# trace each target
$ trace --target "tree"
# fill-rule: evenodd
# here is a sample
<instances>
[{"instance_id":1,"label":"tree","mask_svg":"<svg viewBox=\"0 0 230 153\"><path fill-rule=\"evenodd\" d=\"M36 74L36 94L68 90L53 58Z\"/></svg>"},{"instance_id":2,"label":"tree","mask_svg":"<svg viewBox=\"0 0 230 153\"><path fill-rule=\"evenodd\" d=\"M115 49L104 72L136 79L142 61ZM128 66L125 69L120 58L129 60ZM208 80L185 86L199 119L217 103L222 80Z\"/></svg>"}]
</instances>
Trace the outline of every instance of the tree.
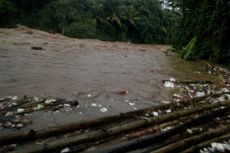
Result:
<instances>
[{"instance_id":1,"label":"tree","mask_svg":"<svg viewBox=\"0 0 230 153\"><path fill-rule=\"evenodd\" d=\"M187 57L183 55L188 53L185 51L181 51L194 37L198 37L191 52L193 56L188 59L195 59L200 58L205 59L209 59L215 62L226 64L230 65L230 42L229 38L230 32L230 2L227 0L220 0L216 1L212 0L205 0L201 1L197 0L183 0L181 1L176 1L176 5L180 2L180 9L183 15L177 34L177 38L175 39L174 46L179 53L182 54L182 57Z\"/></svg>"},{"instance_id":2,"label":"tree","mask_svg":"<svg viewBox=\"0 0 230 153\"><path fill-rule=\"evenodd\" d=\"M9 23L7 22L11 22L11 20L9 21L8 18L11 17L16 10L15 5L9 1L7 0L0 0L0 20L1 18L0 23L0 25L3 25L7 23L5 22Z\"/></svg>"},{"instance_id":3,"label":"tree","mask_svg":"<svg viewBox=\"0 0 230 153\"><path fill-rule=\"evenodd\" d=\"M170 43L172 36L172 26L177 20L177 15L174 10L168 10L162 7L160 0L83 0L10 0L17 10L17 12L11 20L17 23L23 24L27 26L39 28L39 29L48 31L61 33L68 36L82 38L94 38L111 41L129 41L143 43ZM9 22L10 18L3 18ZM5 13L9 16L9 11Z\"/></svg>"}]
</instances>

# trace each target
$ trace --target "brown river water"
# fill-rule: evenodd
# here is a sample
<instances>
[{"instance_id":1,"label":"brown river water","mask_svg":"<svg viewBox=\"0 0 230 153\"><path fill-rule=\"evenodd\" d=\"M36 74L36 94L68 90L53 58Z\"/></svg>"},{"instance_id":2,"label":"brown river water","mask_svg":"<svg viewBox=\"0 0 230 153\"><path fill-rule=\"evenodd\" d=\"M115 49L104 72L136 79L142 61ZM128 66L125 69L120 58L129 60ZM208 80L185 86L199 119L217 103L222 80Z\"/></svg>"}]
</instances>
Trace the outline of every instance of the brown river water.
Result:
<instances>
[{"instance_id":1,"label":"brown river water","mask_svg":"<svg viewBox=\"0 0 230 153\"><path fill-rule=\"evenodd\" d=\"M24 129L41 128L98 117L115 114L160 104L164 100L170 100L173 90L164 87L162 82L164 79L175 78L179 80L210 80L218 82L218 78L205 74L199 73L199 69L204 66L205 61L184 61L172 53L166 52L171 46L163 45L142 45L129 43L113 42L105 42L97 40L82 40L69 38L56 34L51 34L39 31L21 27L16 29L0 29L0 97L15 95L21 98L24 94L31 96L47 96L62 97L70 99L78 98L80 107L68 112L64 111L56 112L38 112L32 113L29 117L33 120L33 124ZM100 105L106 108L106 112L100 111L99 107L94 107L95 104ZM42 50L35 50L30 48L33 47L42 47ZM118 93L123 91L127 92L125 96Z\"/></svg>"}]
</instances>

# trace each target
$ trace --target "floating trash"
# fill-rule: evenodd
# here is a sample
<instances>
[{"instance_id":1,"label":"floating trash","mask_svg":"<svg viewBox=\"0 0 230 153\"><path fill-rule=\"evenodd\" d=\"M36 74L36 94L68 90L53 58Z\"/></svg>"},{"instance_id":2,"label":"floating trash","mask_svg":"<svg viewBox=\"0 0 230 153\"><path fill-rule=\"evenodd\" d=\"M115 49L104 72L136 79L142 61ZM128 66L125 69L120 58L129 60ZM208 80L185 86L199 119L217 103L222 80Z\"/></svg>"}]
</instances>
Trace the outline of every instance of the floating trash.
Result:
<instances>
[{"instance_id":1,"label":"floating trash","mask_svg":"<svg viewBox=\"0 0 230 153\"><path fill-rule=\"evenodd\" d=\"M19 123L17 124L16 125L17 128L22 128L23 126L23 124Z\"/></svg>"},{"instance_id":2,"label":"floating trash","mask_svg":"<svg viewBox=\"0 0 230 153\"><path fill-rule=\"evenodd\" d=\"M176 93L172 95L174 96L172 97L181 98L181 95L180 95Z\"/></svg>"},{"instance_id":3,"label":"floating trash","mask_svg":"<svg viewBox=\"0 0 230 153\"><path fill-rule=\"evenodd\" d=\"M99 109L101 110L99 111L103 112L103 113L108 111L109 110L105 107Z\"/></svg>"},{"instance_id":4,"label":"floating trash","mask_svg":"<svg viewBox=\"0 0 230 153\"><path fill-rule=\"evenodd\" d=\"M44 108L44 105L42 104L38 104L35 108L34 106L34 110L40 110Z\"/></svg>"},{"instance_id":5,"label":"floating trash","mask_svg":"<svg viewBox=\"0 0 230 153\"><path fill-rule=\"evenodd\" d=\"M172 111L173 110L169 109L165 111L168 113L171 113Z\"/></svg>"},{"instance_id":6,"label":"floating trash","mask_svg":"<svg viewBox=\"0 0 230 153\"><path fill-rule=\"evenodd\" d=\"M12 96L11 100L12 99L13 100L17 100L19 98L16 96Z\"/></svg>"},{"instance_id":7,"label":"floating trash","mask_svg":"<svg viewBox=\"0 0 230 153\"><path fill-rule=\"evenodd\" d=\"M37 103L39 100L39 98L37 97L33 97L33 98Z\"/></svg>"},{"instance_id":8,"label":"floating trash","mask_svg":"<svg viewBox=\"0 0 230 153\"><path fill-rule=\"evenodd\" d=\"M159 113L155 111L151 113L154 115L152 116L159 116Z\"/></svg>"},{"instance_id":9,"label":"floating trash","mask_svg":"<svg viewBox=\"0 0 230 153\"><path fill-rule=\"evenodd\" d=\"M62 149L60 153L66 153L70 152L70 150L67 146L67 148L64 148L63 151Z\"/></svg>"},{"instance_id":10,"label":"floating trash","mask_svg":"<svg viewBox=\"0 0 230 153\"><path fill-rule=\"evenodd\" d=\"M162 100L164 101L160 101L164 104L168 104L172 102L168 101Z\"/></svg>"},{"instance_id":11,"label":"floating trash","mask_svg":"<svg viewBox=\"0 0 230 153\"><path fill-rule=\"evenodd\" d=\"M23 108L18 108L17 111L17 113L22 113L26 110Z\"/></svg>"},{"instance_id":12,"label":"floating trash","mask_svg":"<svg viewBox=\"0 0 230 153\"><path fill-rule=\"evenodd\" d=\"M174 88L175 86L174 82L168 81L164 81L164 87L169 88Z\"/></svg>"},{"instance_id":13,"label":"floating trash","mask_svg":"<svg viewBox=\"0 0 230 153\"><path fill-rule=\"evenodd\" d=\"M187 129L187 131L189 134L193 134L193 131L191 129Z\"/></svg>"},{"instance_id":14,"label":"floating trash","mask_svg":"<svg viewBox=\"0 0 230 153\"><path fill-rule=\"evenodd\" d=\"M3 120L2 124L2 128L16 128L20 129L20 128L32 123L32 121L28 118L28 114L33 113L33 112L42 110L50 112L57 113L62 109L64 108L64 111L69 112L73 110L73 107L79 107L78 102L77 100L67 100L59 98L52 98L40 97L42 98L36 97L30 97L24 96L21 100L20 98L20 103L17 103L17 101L11 99L18 99L18 98L11 96L6 97L8 98L2 98L3 101L0 104L0 111L2 111L2 116Z\"/></svg>"},{"instance_id":15,"label":"floating trash","mask_svg":"<svg viewBox=\"0 0 230 153\"><path fill-rule=\"evenodd\" d=\"M211 142L211 147L215 150L222 152L223 152L228 149L230 148L230 145L229 144L225 144L214 142L212 144ZM229 151L230 151L230 150L229 149Z\"/></svg>"},{"instance_id":16,"label":"floating trash","mask_svg":"<svg viewBox=\"0 0 230 153\"><path fill-rule=\"evenodd\" d=\"M176 82L176 80L177 79L173 78L168 79L172 82Z\"/></svg>"},{"instance_id":17,"label":"floating trash","mask_svg":"<svg viewBox=\"0 0 230 153\"><path fill-rule=\"evenodd\" d=\"M96 107L97 107L97 104L93 103L91 103L91 106Z\"/></svg>"},{"instance_id":18,"label":"floating trash","mask_svg":"<svg viewBox=\"0 0 230 153\"><path fill-rule=\"evenodd\" d=\"M196 97L201 97L205 96L205 92L204 91L202 92L196 92Z\"/></svg>"},{"instance_id":19,"label":"floating trash","mask_svg":"<svg viewBox=\"0 0 230 153\"><path fill-rule=\"evenodd\" d=\"M135 103L129 102L130 107L131 106L135 106Z\"/></svg>"},{"instance_id":20,"label":"floating trash","mask_svg":"<svg viewBox=\"0 0 230 153\"><path fill-rule=\"evenodd\" d=\"M167 127L160 130L163 131L167 131L173 128L170 126Z\"/></svg>"},{"instance_id":21,"label":"floating trash","mask_svg":"<svg viewBox=\"0 0 230 153\"><path fill-rule=\"evenodd\" d=\"M64 107L71 107L71 105L69 104L64 104Z\"/></svg>"},{"instance_id":22,"label":"floating trash","mask_svg":"<svg viewBox=\"0 0 230 153\"><path fill-rule=\"evenodd\" d=\"M47 99L45 102L45 104L50 104L56 101L56 99Z\"/></svg>"}]
</instances>

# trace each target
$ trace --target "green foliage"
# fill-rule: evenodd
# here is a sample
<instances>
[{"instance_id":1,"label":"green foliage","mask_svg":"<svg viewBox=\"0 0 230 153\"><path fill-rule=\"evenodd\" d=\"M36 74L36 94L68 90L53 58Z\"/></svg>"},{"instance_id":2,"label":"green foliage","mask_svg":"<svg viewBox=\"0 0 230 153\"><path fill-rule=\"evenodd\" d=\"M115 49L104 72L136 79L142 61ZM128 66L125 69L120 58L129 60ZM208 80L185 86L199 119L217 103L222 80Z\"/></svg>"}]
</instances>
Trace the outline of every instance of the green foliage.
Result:
<instances>
[{"instance_id":1,"label":"green foliage","mask_svg":"<svg viewBox=\"0 0 230 153\"><path fill-rule=\"evenodd\" d=\"M178 27L176 36L174 40L174 46L179 53L185 55L179 51L195 36L197 36L197 40L190 54L197 58L208 59L222 64L226 64L230 65L230 22L230 0L201 0L203 1L195 0L171 0L171 4L175 4L173 5L179 8L176 8L181 11L183 15L179 27Z\"/></svg>"},{"instance_id":2,"label":"green foliage","mask_svg":"<svg viewBox=\"0 0 230 153\"><path fill-rule=\"evenodd\" d=\"M71 21L70 24L66 25L66 32L65 34L72 37L83 38L94 38L95 36L96 30L97 32L96 26L96 22L93 18L91 14L86 14L88 13L82 14L81 14L77 12L76 11L72 19L72 23Z\"/></svg>"},{"instance_id":3,"label":"green foliage","mask_svg":"<svg viewBox=\"0 0 230 153\"><path fill-rule=\"evenodd\" d=\"M182 47L182 51L181 49L180 53L182 57L183 58L188 60L192 60L197 59L195 57L194 50L193 50L197 40L197 37L193 37L195 38L192 38L188 44L184 47Z\"/></svg>"},{"instance_id":4,"label":"green foliage","mask_svg":"<svg viewBox=\"0 0 230 153\"><path fill-rule=\"evenodd\" d=\"M11 12L15 11L15 9L13 4L7 0L0 0L0 15L2 15L2 14Z\"/></svg>"},{"instance_id":5,"label":"green foliage","mask_svg":"<svg viewBox=\"0 0 230 153\"><path fill-rule=\"evenodd\" d=\"M170 43L172 40L174 31L172 30L178 21L180 15L176 11L165 8L162 8L160 0L83 0L10 0L16 7L17 13L13 19L14 21L31 27L35 27L43 30L61 33L68 36L80 38L95 38L103 40L116 41L130 41L142 43Z\"/></svg>"},{"instance_id":6,"label":"green foliage","mask_svg":"<svg viewBox=\"0 0 230 153\"><path fill-rule=\"evenodd\" d=\"M9 20L9 19L16 10L15 5L9 1L7 0L0 0L0 27L2 24L2 26L7 23L11 22L11 20Z\"/></svg>"}]
</instances>

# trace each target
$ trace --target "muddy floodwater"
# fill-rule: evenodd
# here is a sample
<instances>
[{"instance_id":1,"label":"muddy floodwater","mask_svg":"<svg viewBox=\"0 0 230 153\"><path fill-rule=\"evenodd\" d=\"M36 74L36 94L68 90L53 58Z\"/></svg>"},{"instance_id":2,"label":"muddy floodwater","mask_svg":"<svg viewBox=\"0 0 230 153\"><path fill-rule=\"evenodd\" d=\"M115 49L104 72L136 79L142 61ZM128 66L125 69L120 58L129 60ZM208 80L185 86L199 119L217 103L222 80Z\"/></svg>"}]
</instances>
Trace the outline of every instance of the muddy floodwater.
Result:
<instances>
[{"instance_id":1,"label":"muddy floodwater","mask_svg":"<svg viewBox=\"0 0 230 153\"><path fill-rule=\"evenodd\" d=\"M209 80L219 82L218 78L205 74L199 73L199 69L204 66L205 61L195 62L182 60L175 55L166 51L171 46L163 45L141 45L129 43L111 42L104 42L97 40L82 40L69 38L59 35L39 31L21 27L16 29L0 29L0 97L15 95L22 98L25 94L29 96L44 96L63 97L69 99L78 99L80 107L75 108L71 111L49 112L36 112L29 115L33 120L33 124L26 128L42 128L50 126L108 115L129 111L159 104L161 101L170 100L173 90L169 88L165 88L162 81L165 79L174 78L178 80ZM99 109L98 104L107 110Z\"/></svg>"}]
</instances>

